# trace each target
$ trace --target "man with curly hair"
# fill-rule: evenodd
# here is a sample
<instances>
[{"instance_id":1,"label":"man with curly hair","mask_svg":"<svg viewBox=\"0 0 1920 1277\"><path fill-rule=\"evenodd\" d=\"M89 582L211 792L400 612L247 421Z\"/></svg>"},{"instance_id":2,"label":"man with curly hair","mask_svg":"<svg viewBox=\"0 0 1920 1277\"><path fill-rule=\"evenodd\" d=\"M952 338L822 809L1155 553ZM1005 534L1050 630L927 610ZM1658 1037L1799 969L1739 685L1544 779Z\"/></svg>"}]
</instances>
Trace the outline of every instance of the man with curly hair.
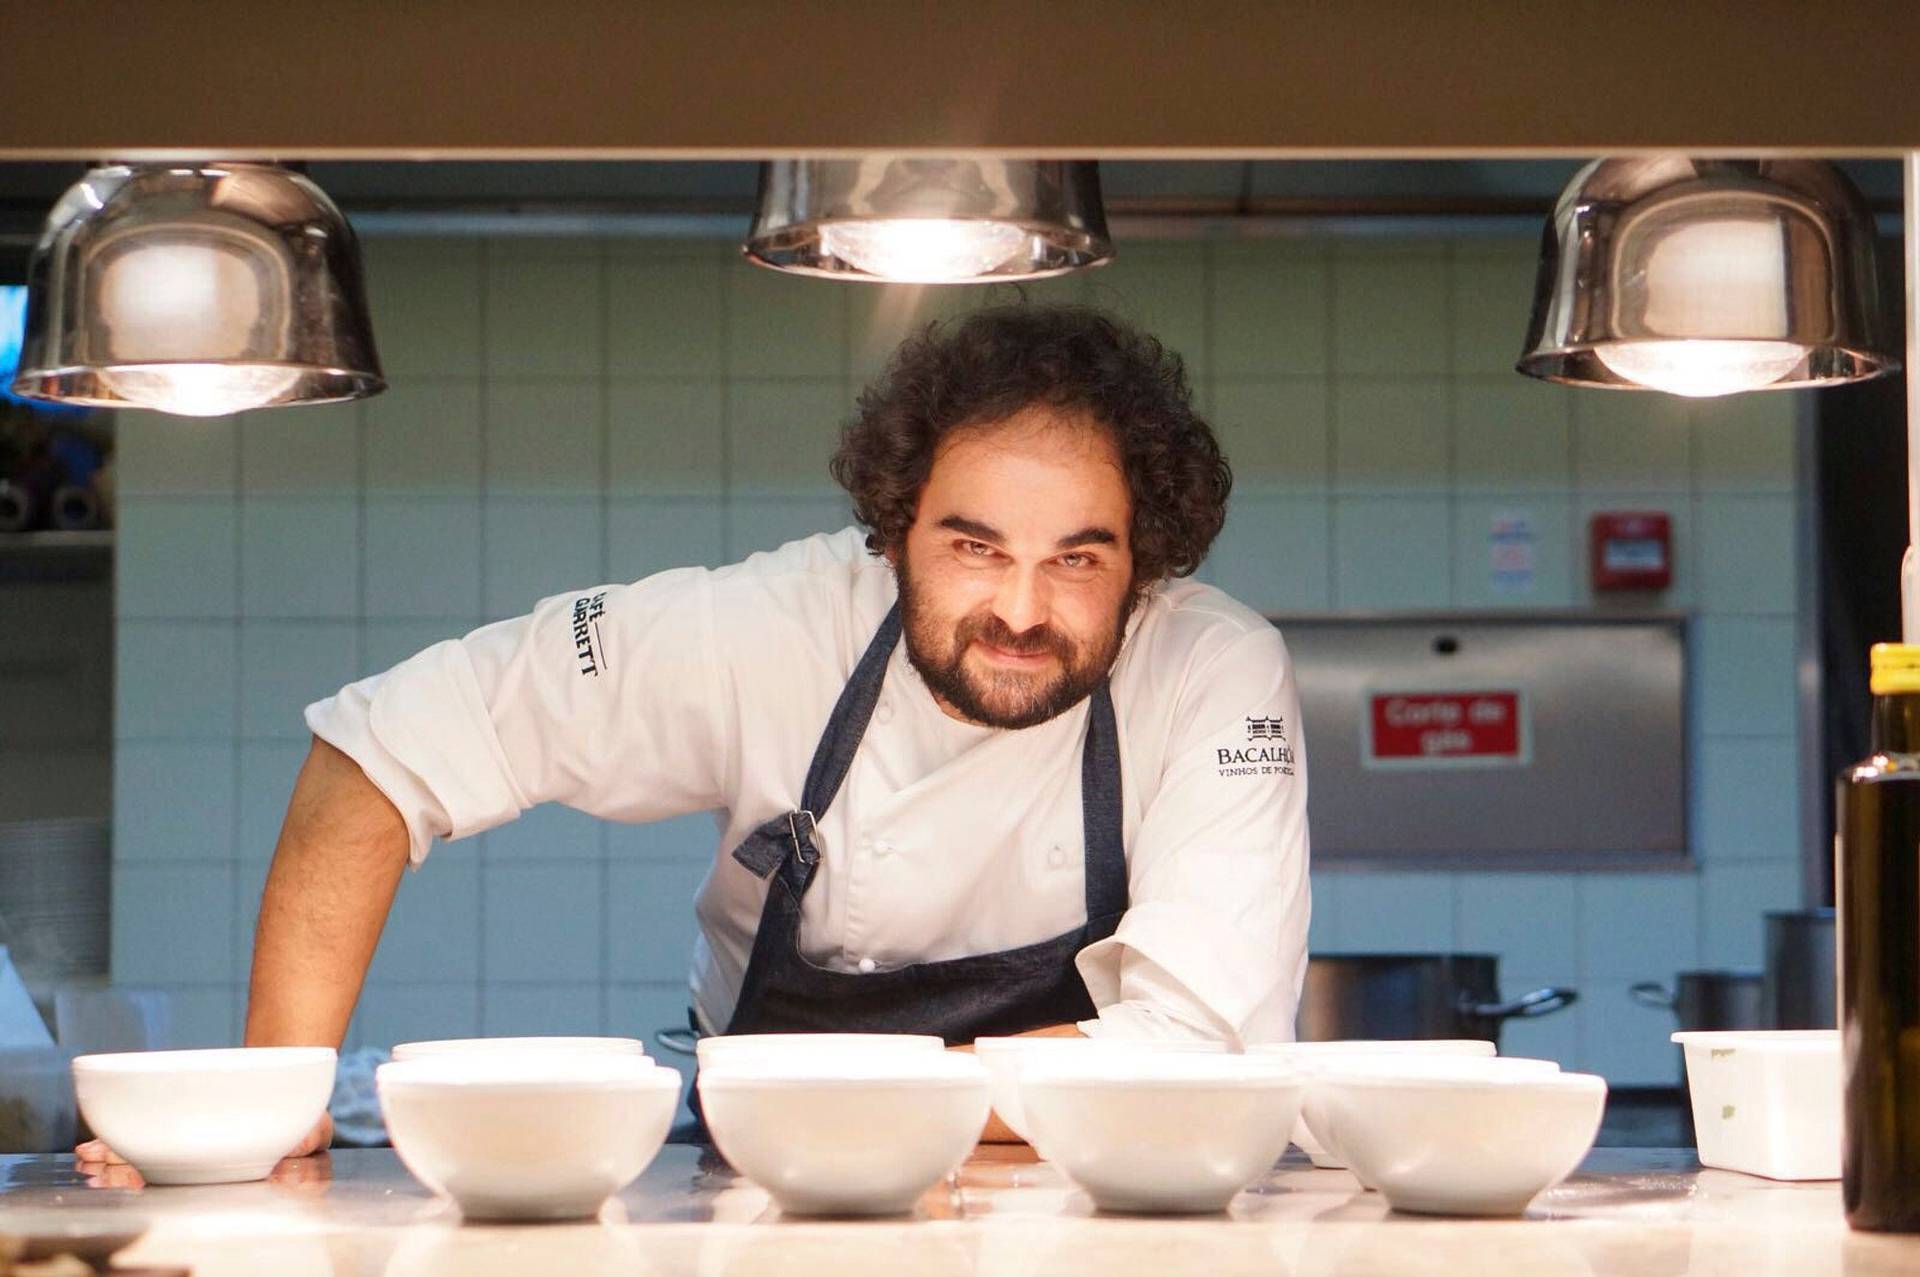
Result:
<instances>
[{"instance_id":1,"label":"man with curly hair","mask_svg":"<svg viewBox=\"0 0 1920 1277\"><path fill-rule=\"evenodd\" d=\"M402 869L440 838L465 838L551 801L623 822L716 812L716 856L694 903L700 931L691 969L692 1022L703 1033L830 1030L934 1033L959 1046L983 1035L1031 1033L1248 1042L1289 1038L1304 965L1308 906L1306 777L1296 692L1280 634L1218 589L1188 581L1222 526L1232 477L1211 430L1194 410L1181 360L1150 337L1090 308L1021 305L982 311L911 337L864 395L831 465L863 527L804 539L718 570L688 569L548 597L529 614L436 646L307 710L315 744L294 793L260 911L247 1035L251 1043L339 1043Z\"/></svg>"}]
</instances>

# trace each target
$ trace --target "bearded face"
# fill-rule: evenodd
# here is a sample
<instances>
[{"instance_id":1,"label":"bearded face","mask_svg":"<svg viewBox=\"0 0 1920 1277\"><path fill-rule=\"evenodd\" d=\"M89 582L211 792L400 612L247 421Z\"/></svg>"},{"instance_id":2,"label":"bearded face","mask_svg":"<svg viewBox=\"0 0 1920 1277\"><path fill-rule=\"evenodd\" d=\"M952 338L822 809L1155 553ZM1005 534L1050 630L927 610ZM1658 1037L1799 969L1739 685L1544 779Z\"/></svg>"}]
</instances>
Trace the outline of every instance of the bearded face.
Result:
<instances>
[{"instance_id":1,"label":"bearded face","mask_svg":"<svg viewBox=\"0 0 1920 1277\"><path fill-rule=\"evenodd\" d=\"M1067 711L1100 685L1116 658L1135 596L1128 539L1130 498L1116 449L1105 430L1033 409L1002 422L956 432L938 452L903 546L894 553L908 657L948 714L1001 729L1034 726Z\"/></svg>"},{"instance_id":2,"label":"bearded face","mask_svg":"<svg viewBox=\"0 0 1920 1277\"><path fill-rule=\"evenodd\" d=\"M917 582L905 560L899 571L903 625L909 659L936 698L969 721L1002 729L1035 726L1071 709L1105 680L1120 647L1132 593L1124 594L1120 613L1086 642L1077 642L1045 622L1017 634L986 604L956 618L942 613L939 600Z\"/></svg>"}]
</instances>

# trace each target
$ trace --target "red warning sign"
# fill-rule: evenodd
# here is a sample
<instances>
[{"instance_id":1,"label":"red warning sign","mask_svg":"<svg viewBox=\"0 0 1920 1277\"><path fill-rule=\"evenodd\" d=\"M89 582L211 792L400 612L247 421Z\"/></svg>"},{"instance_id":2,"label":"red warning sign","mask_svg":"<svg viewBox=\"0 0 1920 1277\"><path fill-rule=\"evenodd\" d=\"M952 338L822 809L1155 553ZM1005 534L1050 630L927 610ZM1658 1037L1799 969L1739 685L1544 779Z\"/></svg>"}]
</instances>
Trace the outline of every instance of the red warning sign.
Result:
<instances>
[{"instance_id":1,"label":"red warning sign","mask_svg":"<svg viewBox=\"0 0 1920 1277\"><path fill-rule=\"evenodd\" d=\"M1529 748L1525 694L1516 690L1374 692L1369 695L1368 728L1363 759L1367 766L1399 767L1494 766L1527 763Z\"/></svg>"}]
</instances>

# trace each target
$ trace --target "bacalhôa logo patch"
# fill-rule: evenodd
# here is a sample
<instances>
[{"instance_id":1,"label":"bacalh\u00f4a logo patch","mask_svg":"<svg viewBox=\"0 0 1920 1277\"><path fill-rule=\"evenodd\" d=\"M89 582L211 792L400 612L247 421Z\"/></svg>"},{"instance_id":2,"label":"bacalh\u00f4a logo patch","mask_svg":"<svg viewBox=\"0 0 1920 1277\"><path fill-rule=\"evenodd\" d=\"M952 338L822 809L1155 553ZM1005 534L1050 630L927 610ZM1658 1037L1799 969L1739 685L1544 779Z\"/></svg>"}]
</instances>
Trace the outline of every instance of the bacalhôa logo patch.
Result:
<instances>
[{"instance_id":1,"label":"bacalh\u00f4a logo patch","mask_svg":"<svg viewBox=\"0 0 1920 1277\"><path fill-rule=\"evenodd\" d=\"M1289 739L1285 718L1277 716L1247 716L1246 721L1246 744L1237 746L1222 746L1215 749L1216 769L1221 776L1256 775L1289 776L1295 775L1296 755Z\"/></svg>"}]
</instances>

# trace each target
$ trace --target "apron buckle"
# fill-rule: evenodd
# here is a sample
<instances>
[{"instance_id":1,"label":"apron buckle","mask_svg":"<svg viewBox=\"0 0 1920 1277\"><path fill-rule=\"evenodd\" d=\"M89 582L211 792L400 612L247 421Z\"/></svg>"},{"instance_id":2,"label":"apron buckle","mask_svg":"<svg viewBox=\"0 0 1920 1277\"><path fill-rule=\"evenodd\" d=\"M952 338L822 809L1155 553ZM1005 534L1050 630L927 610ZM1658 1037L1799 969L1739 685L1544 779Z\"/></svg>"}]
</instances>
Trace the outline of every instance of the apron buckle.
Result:
<instances>
[{"instance_id":1,"label":"apron buckle","mask_svg":"<svg viewBox=\"0 0 1920 1277\"><path fill-rule=\"evenodd\" d=\"M787 813L788 832L797 857L803 865L811 866L819 860L819 854L815 844L816 821L812 812L804 809Z\"/></svg>"}]
</instances>

